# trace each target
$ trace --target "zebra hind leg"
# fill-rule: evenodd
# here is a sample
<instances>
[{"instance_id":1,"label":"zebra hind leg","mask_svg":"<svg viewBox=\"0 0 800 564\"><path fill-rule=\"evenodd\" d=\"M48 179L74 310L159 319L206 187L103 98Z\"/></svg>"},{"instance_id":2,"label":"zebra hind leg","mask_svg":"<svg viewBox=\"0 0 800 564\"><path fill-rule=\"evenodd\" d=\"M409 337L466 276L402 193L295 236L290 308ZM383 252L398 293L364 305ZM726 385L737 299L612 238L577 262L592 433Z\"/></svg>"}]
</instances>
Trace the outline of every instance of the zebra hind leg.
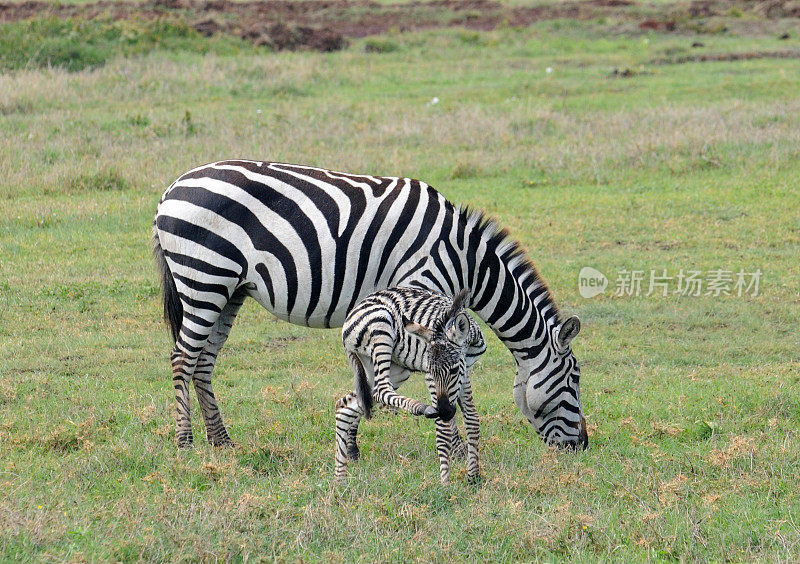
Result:
<instances>
[{"instance_id":1,"label":"zebra hind leg","mask_svg":"<svg viewBox=\"0 0 800 564\"><path fill-rule=\"evenodd\" d=\"M185 316L182 324L171 357L176 404L176 441L179 448L190 448L193 443L193 434L191 422L190 407L189 382L193 379L200 359L208 343L209 331L200 332L200 328L215 326L217 316L213 315L213 319L205 320L198 324L196 321L188 324ZM193 315L195 320L204 319Z\"/></svg>"},{"instance_id":2,"label":"zebra hind leg","mask_svg":"<svg viewBox=\"0 0 800 564\"><path fill-rule=\"evenodd\" d=\"M348 351L348 358L354 373L354 394L359 410L353 413L351 418L348 422L350 427L347 430L345 446L346 448L345 452L347 457L351 460L358 460L360 453L357 443L357 434L360 421L363 415L370 419L374 405L371 386L369 382L370 377L363 362L355 352ZM342 401L346 401L348 397L344 397Z\"/></svg>"},{"instance_id":3,"label":"zebra hind leg","mask_svg":"<svg viewBox=\"0 0 800 564\"><path fill-rule=\"evenodd\" d=\"M363 414L359 414L357 418L352 423L348 432L347 445L347 455L350 460L359 460L360 452L357 442L357 435L360 423ZM406 368L399 366L393 364L390 370L389 377L392 387L396 390L410 377L410 371Z\"/></svg>"},{"instance_id":4,"label":"zebra hind leg","mask_svg":"<svg viewBox=\"0 0 800 564\"><path fill-rule=\"evenodd\" d=\"M236 317L247 295L245 291L237 290L222 310L218 319L213 327L207 343L203 349L192 377L194 386L205 424L208 443L214 446L234 446L234 442L230 438L222 418L213 390L211 379L218 353L228 337Z\"/></svg>"},{"instance_id":5,"label":"zebra hind leg","mask_svg":"<svg viewBox=\"0 0 800 564\"><path fill-rule=\"evenodd\" d=\"M338 400L336 404L336 413L335 417L336 425L336 441L335 458L334 477L336 481L342 481L346 476L348 459L354 460L358 458L358 451L356 446L356 457L352 457L349 444L352 429L352 436L355 437L355 432L363 412L355 393L351 393Z\"/></svg>"},{"instance_id":6,"label":"zebra hind leg","mask_svg":"<svg viewBox=\"0 0 800 564\"><path fill-rule=\"evenodd\" d=\"M192 447L193 441L190 412L189 380L197 362L197 355L186 349L179 339L171 355L171 360L173 375L173 383L176 401L176 440L178 447L183 448Z\"/></svg>"},{"instance_id":7,"label":"zebra hind leg","mask_svg":"<svg viewBox=\"0 0 800 564\"><path fill-rule=\"evenodd\" d=\"M347 432L346 447L346 454L349 459L355 461L359 459L360 455L360 450L357 444L357 434L361 418L361 413L358 413L353 421L351 422L350 427Z\"/></svg>"}]
</instances>

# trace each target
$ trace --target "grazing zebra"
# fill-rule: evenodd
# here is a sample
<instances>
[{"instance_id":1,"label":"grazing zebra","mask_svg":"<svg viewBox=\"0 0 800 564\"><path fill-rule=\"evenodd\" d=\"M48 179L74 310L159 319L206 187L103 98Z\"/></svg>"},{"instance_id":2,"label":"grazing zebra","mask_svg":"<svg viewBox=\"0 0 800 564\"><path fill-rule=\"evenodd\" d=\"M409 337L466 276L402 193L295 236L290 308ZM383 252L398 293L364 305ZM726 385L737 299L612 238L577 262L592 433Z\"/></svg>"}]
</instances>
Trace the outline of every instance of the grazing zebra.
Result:
<instances>
[{"instance_id":1,"label":"grazing zebra","mask_svg":"<svg viewBox=\"0 0 800 564\"><path fill-rule=\"evenodd\" d=\"M475 482L479 473L478 447L479 435L479 420L473 401L467 365L467 356L474 360L486 350L481 330L463 307L469 291L464 289L452 300L440 294L417 288L393 288L371 294L358 303L348 315L342 328L343 343L354 372L354 392L337 401L336 426L335 479L345 478L349 447L361 416L370 417L373 397L380 403L430 418L436 418L436 439L442 484L448 485L450 453L456 436L450 423L455 414L455 403L460 404L464 418L467 438L468 479ZM426 371L426 383L435 407L398 395L395 390L408 379L410 371Z\"/></svg>"},{"instance_id":2,"label":"grazing zebra","mask_svg":"<svg viewBox=\"0 0 800 564\"><path fill-rule=\"evenodd\" d=\"M189 412L189 382L193 381L205 422L209 441L214 445L230 444L211 386L211 376L218 353L245 298L249 295L282 320L312 327L339 327L358 300L377 290L400 286L419 286L453 296L467 287L473 290L466 306L484 320L511 352L517 365L512 394L518 407L546 443L572 447L588 443L579 390L580 369L569 345L581 327L577 318L562 319L548 289L520 247L498 225L478 211L456 207L426 183L406 178L353 175L306 166L230 159L203 166L181 175L161 196L154 222L153 250L161 272L164 309L175 343L171 357L177 409L176 441L182 447L193 443Z\"/></svg>"}]
</instances>

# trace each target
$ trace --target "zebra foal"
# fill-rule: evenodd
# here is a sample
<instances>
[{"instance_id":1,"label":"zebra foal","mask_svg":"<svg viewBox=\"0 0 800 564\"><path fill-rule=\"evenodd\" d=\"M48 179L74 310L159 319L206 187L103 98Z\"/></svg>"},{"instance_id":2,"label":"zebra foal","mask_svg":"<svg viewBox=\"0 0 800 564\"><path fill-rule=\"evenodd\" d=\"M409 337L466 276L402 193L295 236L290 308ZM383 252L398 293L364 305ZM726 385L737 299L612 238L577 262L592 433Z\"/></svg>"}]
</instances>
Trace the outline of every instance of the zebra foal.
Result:
<instances>
[{"instance_id":1,"label":"zebra foal","mask_svg":"<svg viewBox=\"0 0 800 564\"><path fill-rule=\"evenodd\" d=\"M335 479L341 480L345 477L348 458L358 458L355 439L361 415L370 419L374 399L382 405L395 407L415 415L436 418L436 439L441 481L445 485L449 485L449 459L458 434L453 420L458 403L463 413L467 438L468 479L475 482L479 474L478 444L479 440L479 420L473 401L468 369L485 350L485 343L480 329L463 307L470 291L464 289L452 300L441 294L417 288L392 288L371 294L358 303L347 316L342 331L344 347L354 372L354 391L337 401L336 424ZM433 406L399 395L395 390L408 379L411 371L424 371Z\"/></svg>"}]
</instances>

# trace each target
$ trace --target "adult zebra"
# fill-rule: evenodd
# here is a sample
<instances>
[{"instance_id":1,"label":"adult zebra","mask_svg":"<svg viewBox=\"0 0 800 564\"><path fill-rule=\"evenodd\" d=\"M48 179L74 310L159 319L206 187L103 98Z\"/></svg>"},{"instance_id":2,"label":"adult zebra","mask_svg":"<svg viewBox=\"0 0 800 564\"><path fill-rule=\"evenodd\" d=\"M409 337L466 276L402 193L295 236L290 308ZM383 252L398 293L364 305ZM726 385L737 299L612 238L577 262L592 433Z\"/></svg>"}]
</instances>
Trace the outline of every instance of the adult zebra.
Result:
<instances>
[{"instance_id":1,"label":"adult zebra","mask_svg":"<svg viewBox=\"0 0 800 564\"><path fill-rule=\"evenodd\" d=\"M340 327L351 308L368 293L394 286L418 286L452 296L469 287L472 291L467 307L485 321L510 351L518 365L512 393L516 404L547 444L586 447L588 441L579 392L579 366L569 346L581 326L576 317L562 320L547 288L520 247L495 223L480 212L454 206L428 184L406 178L346 174L308 166L229 159L187 171L168 188L160 200L154 222L153 248L161 271L165 315L176 343L171 356L177 408L176 441L184 447L193 443L189 411L189 379L193 380L211 444L230 443L213 393L211 377L216 358L246 297L251 296L278 318L309 327Z\"/></svg>"}]
</instances>

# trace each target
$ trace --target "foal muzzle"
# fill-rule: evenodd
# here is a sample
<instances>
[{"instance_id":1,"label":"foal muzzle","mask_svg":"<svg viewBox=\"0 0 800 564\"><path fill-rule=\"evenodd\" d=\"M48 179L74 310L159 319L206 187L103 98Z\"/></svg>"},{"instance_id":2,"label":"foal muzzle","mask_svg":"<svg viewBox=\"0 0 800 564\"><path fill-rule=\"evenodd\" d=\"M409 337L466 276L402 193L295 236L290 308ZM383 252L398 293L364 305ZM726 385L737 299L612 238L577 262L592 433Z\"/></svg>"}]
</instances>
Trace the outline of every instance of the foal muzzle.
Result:
<instances>
[{"instance_id":1,"label":"foal muzzle","mask_svg":"<svg viewBox=\"0 0 800 564\"><path fill-rule=\"evenodd\" d=\"M450 421L455 415L456 410L455 406L451 403L449 399L445 394L441 396L437 396L437 409L439 418L446 422Z\"/></svg>"}]
</instances>

